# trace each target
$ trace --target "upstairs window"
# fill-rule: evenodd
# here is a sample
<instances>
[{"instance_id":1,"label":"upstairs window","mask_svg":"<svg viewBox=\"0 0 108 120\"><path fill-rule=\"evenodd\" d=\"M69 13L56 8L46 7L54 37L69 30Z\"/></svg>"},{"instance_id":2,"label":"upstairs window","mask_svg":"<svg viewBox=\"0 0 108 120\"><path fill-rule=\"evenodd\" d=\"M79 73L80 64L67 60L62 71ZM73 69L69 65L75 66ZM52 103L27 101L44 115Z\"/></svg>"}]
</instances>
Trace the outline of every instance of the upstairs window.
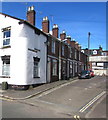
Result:
<instances>
[{"instance_id":1,"label":"upstairs window","mask_svg":"<svg viewBox=\"0 0 108 120\"><path fill-rule=\"evenodd\" d=\"M63 44L62 46L62 56L64 56L64 52L66 52L64 50L65 48Z\"/></svg>"},{"instance_id":2,"label":"upstairs window","mask_svg":"<svg viewBox=\"0 0 108 120\"><path fill-rule=\"evenodd\" d=\"M72 50L70 46L69 50L70 48L70 58L72 58Z\"/></svg>"},{"instance_id":3,"label":"upstairs window","mask_svg":"<svg viewBox=\"0 0 108 120\"><path fill-rule=\"evenodd\" d=\"M81 60L80 50L79 53L79 60Z\"/></svg>"},{"instance_id":4,"label":"upstairs window","mask_svg":"<svg viewBox=\"0 0 108 120\"><path fill-rule=\"evenodd\" d=\"M77 50L75 48L75 59L77 59Z\"/></svg>"},{"instance_id":5,"label":"upstairs window","mask_svg":"<svg viewBox=\"0 0 108 120\"><path fill-rule=\"evenodd\" d=\"M3 46L9 46L10 44L11 31L10 27L2 29L3 35Z\"/></svg>"},{"instance_id":6,"label":"upstairs window","mask_svg":"<svg viewBox=\"0 0 108 120\"><path fill-rule=\"evenodd\" d=\"M55 53L55 42L56 41L52 40L52 53Z\"/></svg>"}]
</instances>

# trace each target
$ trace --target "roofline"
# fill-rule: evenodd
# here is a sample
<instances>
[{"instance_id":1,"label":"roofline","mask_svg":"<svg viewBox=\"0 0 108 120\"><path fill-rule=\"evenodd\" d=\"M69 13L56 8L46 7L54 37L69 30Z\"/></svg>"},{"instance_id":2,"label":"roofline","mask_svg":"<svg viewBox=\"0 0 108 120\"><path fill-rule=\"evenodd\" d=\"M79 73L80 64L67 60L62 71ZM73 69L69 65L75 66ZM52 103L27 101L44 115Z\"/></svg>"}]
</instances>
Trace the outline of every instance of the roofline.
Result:
<instances>
[{"instance_id":1,"label":"roofline","mask_svg":"<svg viewBox=\"0 0 108 120\"><path fill-rule=\"evenodd\" d=\"M19 20L20 20L21 23L24 23L28 25L34 29L38 30L38 31L48 37L48 35L33 25L31 24L27 21L13 16L5 14L6 13L1 13L0 11L0 14L14 19Z\"/></svg>"},{"instance_id":2,"label":"roofline","mask_svg":"<svg viewBox=\"0 0 108 120\"><path fill-rule=\"evenodd\" d=\"M39 31L39 32L43 34L47 37L49 36L47 34L36 27L28 22L29 21L24 20L22 21L21 19L21 23L25 23L26 24L32 28Z\"/></svg>"},{"instance_id":3,"label":"roofline","mask_svg":"<svg viewBox=\"0 0 108 120\"><path fill-rule=\"evenodd\" d=\"M3 13L0 12L1 15L7 16L17 20L21 20L24 21L24 20L13 16Z\"/></svg>"}]
</instances>

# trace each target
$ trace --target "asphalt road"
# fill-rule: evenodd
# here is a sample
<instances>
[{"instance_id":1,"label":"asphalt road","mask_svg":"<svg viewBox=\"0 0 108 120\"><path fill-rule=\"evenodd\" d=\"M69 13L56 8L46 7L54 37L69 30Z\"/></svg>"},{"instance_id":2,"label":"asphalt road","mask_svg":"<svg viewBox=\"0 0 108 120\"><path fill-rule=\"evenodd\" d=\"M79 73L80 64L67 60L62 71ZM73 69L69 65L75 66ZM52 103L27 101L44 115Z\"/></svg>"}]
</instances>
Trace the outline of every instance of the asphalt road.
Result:
<instances>
[{"instance_id":1,"label":"asphalt road","mask_svg":"<svg viewBox=\"0 0 108 120\"><path fill-rule=\"evenodd\" d=\"M2 104L2 117L5 118L73 118L77 116L79 116L82 118L106 118L106 78L104 77L97 77L96 75L96 77L89 79L85 79L77 80L67 85L57 88L48 91L43 94L36 96L30 99L25 100L13 101L3 99Z\"/></svg>"}]
</instances>

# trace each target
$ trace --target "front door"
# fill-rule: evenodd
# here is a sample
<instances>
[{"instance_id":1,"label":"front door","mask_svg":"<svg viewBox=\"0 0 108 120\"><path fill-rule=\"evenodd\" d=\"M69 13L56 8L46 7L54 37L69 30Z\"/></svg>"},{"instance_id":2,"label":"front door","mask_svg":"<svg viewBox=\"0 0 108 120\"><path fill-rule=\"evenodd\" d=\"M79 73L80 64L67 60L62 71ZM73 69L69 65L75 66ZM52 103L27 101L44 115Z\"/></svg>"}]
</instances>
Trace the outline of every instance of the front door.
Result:
<instances>
[{"instance_id":1,"label":"front door","mask_svg":"<svg viewBox=\"0 0 108 120\"><path fill-rule=\"evenodd\" d=\"M51 60L52 59L48 58L48 62L47 65L48 63L47 75L47 81L48 83L51 82Z\"/></svg>"}]
</instances>

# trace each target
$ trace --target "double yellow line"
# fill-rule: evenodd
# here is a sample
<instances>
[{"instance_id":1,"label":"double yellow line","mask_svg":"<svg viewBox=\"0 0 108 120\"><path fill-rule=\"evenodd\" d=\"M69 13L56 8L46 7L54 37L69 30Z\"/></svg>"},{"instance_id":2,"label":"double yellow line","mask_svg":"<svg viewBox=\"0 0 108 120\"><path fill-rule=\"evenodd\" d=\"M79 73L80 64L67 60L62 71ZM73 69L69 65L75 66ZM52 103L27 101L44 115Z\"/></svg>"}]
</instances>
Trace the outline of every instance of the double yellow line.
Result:
<instances>
[{"instance_id":1,"label":"double yellow line","mask_svg":"<svg viewBox=\"0 0 108 120\"><path fill-rule=\"evenodd\" d=\"M10 101L12 102L13 100L6 98L0 97L1 100Z\"/></svg>"},{"instance_id":2,"label":"double yellow line","mask_svg":"<svg viewBox=\"0 0 108 120\"><path fill-rule=\"evenodd\" d=\"M82 108L81 108L79 112L83 113L86 109L87 109L95 102L107 92L105 91L104 91L98 95L94 98L87 104Z\"/></svg>"}]
</instances>

